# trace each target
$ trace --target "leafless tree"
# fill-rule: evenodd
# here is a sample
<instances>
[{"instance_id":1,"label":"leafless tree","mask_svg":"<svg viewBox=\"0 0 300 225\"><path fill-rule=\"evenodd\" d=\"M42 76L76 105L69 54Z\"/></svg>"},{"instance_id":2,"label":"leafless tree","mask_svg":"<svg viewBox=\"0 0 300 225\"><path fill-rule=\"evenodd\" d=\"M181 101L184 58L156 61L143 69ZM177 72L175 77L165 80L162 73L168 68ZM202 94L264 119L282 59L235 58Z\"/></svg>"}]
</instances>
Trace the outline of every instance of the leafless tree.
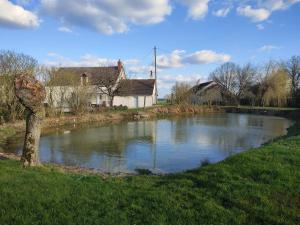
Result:
<instances>
[{"instance_id":1,"label":"leafless tree","mask_svg":"<svg viewBox=\"0 0 300 225\"><path fill-rule=\"evenodd\" d=\"M98 89L102 95L104 95L108 96L109 100L109 106L112 107L113 107L113 102L114 98L117 94L120 87L121 86L117 84L116 80L113 76L105 77L98 78L97 83Z\"/></svg>"},{"instance_id":2,"label":"leafless tree","mask_svg":"<svg viewBox=\"0 0 300 225\"><path fill-rule=\"evenodd\" d=\"M240 101L241 98L246 98L253 94L252 92L251 94L251 87L253 84L257 74L257 72L256 68L249 63L247 63L247 64L240 68L239 66L238 71L236 78L237 88L237 94L236 92L237 97Z\"/></svg>"},{"instance_id":3,"label":"leafless tree","mask_svg":"<svg viewBox=\"0 0 300 225\"><path fill-rule=\"evenodd\" d=\"M176 82L176 84L172 87L171 98L171 102L177 104L181 104L188 103L189 99L191 93L190 92L192 86L189 83L185 82Z\"/></svg>"},{"instance_id":4,"label":"leafless tree","mask_svg":"<svg viewBox=\"0 0 300 225\"><path fill-rule=\"evenodd\" d=\"M232 63L229 62L224 64L219 67L214 71L210 74L211 79L222 86L225 90L235 95L238 93L238 84L237 79L239 67L236 64Z\"/></svg>"},{"instance_id":5,"label":"leafless tree","mask_svg":"<svg viewBox=\"0 0 300 225\"><path fill-rule=\"evenodd\" d=\"M90 100L92 94L91 93L89 86L82 85L78 86L79 85L74 85L72 88L72 92L70 96L68 97L67 101L72 112L76 114L81 113L88 111L89 104L89 100Z\"/></svg>"},{"instance_id":6,"label":"leafless tree","mask_svg":"<svg viewBox=\"0 0 300 225\"><path fill-rule=\"evenodd\" d=\"M1 83L0 88L3 93L0 97L0 104L8 113L8 120L13 121L16 119L21 117L24 111L24 107L20 104L15 95L13 87L14 79L17 74L24 73L34 75L38 64L36 60L30 56L10 51L0 51L0 75Z\"/></svg>"},{"instance_id":7,"label":"leafless tree","mask_svg":"<svg viewBox=\"0 0 300 225\"><path fill-rule=\"evenodd\" d=\"M284 68L286 72L287 72L291 79L291 91L294 98L297 94L298 89L299 91L300 73L300 56L294 56L289 59L289 60L284 63Z\"/></svg>"}]
</instances>

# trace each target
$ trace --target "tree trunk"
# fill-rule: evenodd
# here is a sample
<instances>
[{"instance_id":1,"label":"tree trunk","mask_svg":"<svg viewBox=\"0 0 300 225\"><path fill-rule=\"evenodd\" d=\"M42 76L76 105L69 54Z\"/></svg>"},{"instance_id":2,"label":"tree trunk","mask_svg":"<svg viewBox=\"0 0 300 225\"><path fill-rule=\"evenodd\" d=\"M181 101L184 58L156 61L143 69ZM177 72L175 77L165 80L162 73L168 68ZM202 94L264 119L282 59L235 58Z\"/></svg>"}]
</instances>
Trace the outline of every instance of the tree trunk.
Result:
<instances>
[{"instance_id":1,"label":"tree trunk","mask_svg":"<svg viewBox=\"0 0 300 225\"><path fill-rule=\"evenodd\" d=\"M25 108L27 112L26 121L26 130L23 151L22 155L21 160L25 166L34 166L39 164L39 156L38 152L41 129L41 121L44 116L44 111L43 102L46 96L45 88L42 83L29 74L21 74L15 77L14 86L16 96L20 102Z\"/></svg>"},{"instance_id":2,"label":"tree trunk","mask_svg":"<svg viewBox=\"0 0 300 225\"><path fill-rule=\"evenodd\" d=\"M109 103L110 107L113 107L113 104L114 96L110 96L110 100Z\"/></svg>"},{"instance_id":3,"label":"tree trunk","mask_svg":"<svg viewBox=\"0 0 300 225\"><path fill-rule=\"evenodd\" d=\"M22 161L24 166L35 166L40 164L39 157L39 147L41 128L41 119L34 113L30 111L29 111L26 118L26 131L24 143L23 152L21 160Z\"/></svg>"}]
</instances>

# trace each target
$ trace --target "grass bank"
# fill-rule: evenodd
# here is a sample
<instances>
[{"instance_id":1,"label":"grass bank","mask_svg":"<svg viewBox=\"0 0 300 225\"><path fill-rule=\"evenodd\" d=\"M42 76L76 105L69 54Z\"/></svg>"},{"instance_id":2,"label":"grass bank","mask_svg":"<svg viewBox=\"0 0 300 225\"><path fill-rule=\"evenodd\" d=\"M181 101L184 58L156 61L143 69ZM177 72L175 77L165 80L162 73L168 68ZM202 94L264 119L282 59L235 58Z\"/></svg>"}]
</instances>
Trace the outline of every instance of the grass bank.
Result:
<instances>
[{"instance_id":1,"label":"grass bank","mask_svg":"<svg viewBox=\"0 0 300 225\"><path fill-rule=\"evenodd\" d=\"M299 120L289 131L288 135L264 146L231 157L217 164L204 166L198 169L178 174L163 176L135 176L118 178L114 177L103 177L92 175L61 172L49 167L23 169L19 162L11 160L0 160L0 224L103 224L107 225L136 224L181 224L281 224L300 224L300 125Z\"/></svg>"}]
</instances>

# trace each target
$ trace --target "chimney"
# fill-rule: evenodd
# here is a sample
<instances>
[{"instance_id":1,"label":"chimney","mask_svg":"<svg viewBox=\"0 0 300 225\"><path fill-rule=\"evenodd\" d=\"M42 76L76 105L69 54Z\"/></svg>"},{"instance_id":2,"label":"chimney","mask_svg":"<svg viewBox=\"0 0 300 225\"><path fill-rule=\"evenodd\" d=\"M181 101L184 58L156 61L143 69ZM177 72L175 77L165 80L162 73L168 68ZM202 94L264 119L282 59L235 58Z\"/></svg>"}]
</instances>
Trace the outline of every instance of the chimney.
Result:
<instances>
[{"instance_id":1,"label":"chimney","mask_svg":"<svg viewBox=\"0 0 300 225\"><path fill-rule=\"evenodd\" d=\"M121 60L119 58L118 63L118 70L120 73L123 67Z\"/></svg>"},{"instance_id":2,"label":"chimney","mask_svg":"<svg viewBox=\"0 0 300 225\"><path fill-rule=\"evenodd\" d=\"M153 79L153 71L151 69L150 74L150 79Z\"/></svg>"}]
</instances>

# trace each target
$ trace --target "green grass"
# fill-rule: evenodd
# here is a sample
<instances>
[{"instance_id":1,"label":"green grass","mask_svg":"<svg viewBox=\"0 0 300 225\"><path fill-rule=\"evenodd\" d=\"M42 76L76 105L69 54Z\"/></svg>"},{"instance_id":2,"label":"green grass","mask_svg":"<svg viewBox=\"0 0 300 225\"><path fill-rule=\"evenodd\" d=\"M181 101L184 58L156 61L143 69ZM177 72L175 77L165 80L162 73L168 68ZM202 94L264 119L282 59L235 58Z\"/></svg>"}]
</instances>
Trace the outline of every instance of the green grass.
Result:
<instances>
[{"instance_id":1,"label":"green grass","mask_svg":"<svg viewBox=\"0 0 300 225\"><path fill-rule=\"evenodd\" d=\"M290 131L288 137L281 138L273 142L259 148L233 156L218 164L208 165L198 169L182 173L165 176L148 176L144 175L120 178L110 177L105 179L97 176L78 174L63 173L49 167L23 169L18 161L4 160L0 161L0 224L24 224L28 225L41 224L78 224L82 225L87 224L119 225L126 224L164 224L168 225L179 224L278 224L300 224L300 126L298 122Z\"/></svg>"}]
</instances>

